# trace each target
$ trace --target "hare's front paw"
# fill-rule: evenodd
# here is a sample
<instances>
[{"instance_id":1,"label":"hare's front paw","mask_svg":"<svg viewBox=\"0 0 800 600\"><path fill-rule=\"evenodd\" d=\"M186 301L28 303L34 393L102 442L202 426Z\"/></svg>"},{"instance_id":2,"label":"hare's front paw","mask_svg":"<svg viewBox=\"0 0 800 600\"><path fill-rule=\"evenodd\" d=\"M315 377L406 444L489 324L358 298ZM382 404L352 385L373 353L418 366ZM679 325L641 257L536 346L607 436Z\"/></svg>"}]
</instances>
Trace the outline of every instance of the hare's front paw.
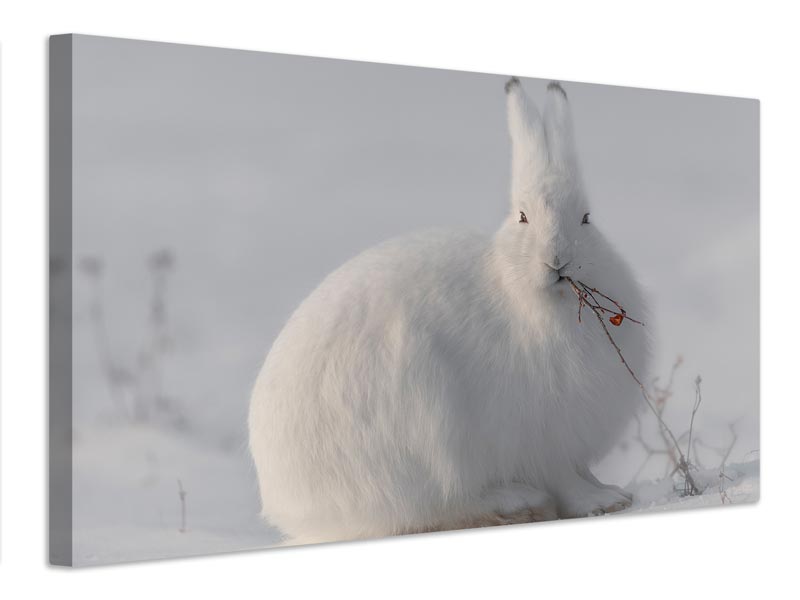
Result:
<instances>
[{"instance_id":1,"label":"hare's front paw","mask_svg":"<svg viewBox=\"0 0 800 600\"><path fill-rule=\"evenodd\" d=\"M542 491L521 483L512 483L506 486L493 488L485 493L482 499L482 514L494 525L522 523L551 520L557 518L554 501L549 495Z\"/></svg>"},{"instance_id":2,"label":"hare's front paw","mask_svg":"<svg viewBox=\"0 0 800 600\"><path fill-rule=\"evenodd\" d=\"M583 517L600 515L624 510L631 506L631 497L613 486L606 486L587 481L585 479L576 477L566 483L562 483L561 491L559 495L559 511L562 517Z\"/></svg>"},{"instance_id":3,"label":"hare's front paw","mask_svg":"<svg viewBox=\"0 0 800 600\"><path fill-rule=\"evenodd\" d=\"M483 493L483 502L495 512L499 514L510 514L526 508L550 505L552 501L549 495L540 490L522 483L511 483L504 486L491 488Z\"/></svg>"},{"instance_id":4,"label":"hare's front paw","mask_svg":"<svg viewBox=\"0 0 800 600\"><path fill-rule=\"evenodd\" d=\"M575 517L594 516L621 511L631 506L631 498L613 489L588 486L581 489L579 493L570 495L561 502L561 512L563 517Z\"/></svg>"}]
</instances>

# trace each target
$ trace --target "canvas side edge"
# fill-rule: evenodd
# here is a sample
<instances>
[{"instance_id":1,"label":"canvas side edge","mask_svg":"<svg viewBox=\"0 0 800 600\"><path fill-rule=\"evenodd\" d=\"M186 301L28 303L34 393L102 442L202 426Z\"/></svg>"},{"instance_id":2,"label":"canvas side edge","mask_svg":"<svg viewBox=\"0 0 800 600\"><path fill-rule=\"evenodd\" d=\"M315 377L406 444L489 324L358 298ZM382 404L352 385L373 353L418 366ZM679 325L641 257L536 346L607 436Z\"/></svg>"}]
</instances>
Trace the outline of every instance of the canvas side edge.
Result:
<instances>
[{"instance_id":1,"label":"canvas side edge","mask_svg":"<svg viewBox=\"0 0 800 600\"><path fill-rule=\"evenodd\" d=\"M49 128L48 171L49 175L48 226L49 259L48 364L48 420L49 426L48 443L48 506L49 560L51 565L68 566L73 565L72 454L72 214L73 175L72 171L73 127L73 35L56 35L49 38L48 114Z\"/></svg>"}]
</instances>

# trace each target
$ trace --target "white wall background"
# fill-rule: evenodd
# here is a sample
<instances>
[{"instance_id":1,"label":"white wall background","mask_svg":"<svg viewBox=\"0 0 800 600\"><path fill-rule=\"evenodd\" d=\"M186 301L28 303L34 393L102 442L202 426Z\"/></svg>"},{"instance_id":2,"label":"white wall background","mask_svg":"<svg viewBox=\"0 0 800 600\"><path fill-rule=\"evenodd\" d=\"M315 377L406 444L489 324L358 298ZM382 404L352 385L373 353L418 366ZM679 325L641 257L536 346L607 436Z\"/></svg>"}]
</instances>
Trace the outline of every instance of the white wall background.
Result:
<instances>
[{"instance_id":1,"label":"white wall background","mask_svg":"<svg viewBox=\"0 0 800 600\"><path fill-rule=\"evenodd\" d=\"M500 2L478 6L465 3L328 3L295 2L291 8L243 2L140 2L34 2L0 5L0 35L2 67L2 408L1 535L0 590L8 597L60 591L66 598L165 596L175 593L195 598L300 593L355 597L386 589L389 596L473 594L508 592L582 597L591 592L612 596L672 597L680 593L749 595L789 577L791 553L779 551L778 540L792 538L798 478L792 474L799 417L790 355L798 332L790 299L797 288L794 272L797 185L795 181L798 93L792 58L799 51L789 15L750 4L674 2L647 9L635 2L559 3L545 9ZM46 567L46 336L46 35L63 31L354 59L762 98L762 487L762 502L756 507L474 532L127 566L71 573Z\"/></svg>"}]
</instances>

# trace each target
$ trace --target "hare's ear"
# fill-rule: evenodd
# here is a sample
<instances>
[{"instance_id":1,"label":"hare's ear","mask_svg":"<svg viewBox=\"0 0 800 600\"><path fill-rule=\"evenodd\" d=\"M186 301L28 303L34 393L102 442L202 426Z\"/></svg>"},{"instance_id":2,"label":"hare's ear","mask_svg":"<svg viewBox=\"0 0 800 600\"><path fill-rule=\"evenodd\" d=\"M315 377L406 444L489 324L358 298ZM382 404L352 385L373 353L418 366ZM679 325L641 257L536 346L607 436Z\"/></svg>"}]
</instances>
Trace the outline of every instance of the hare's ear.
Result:
<instances>
[{"instance_id":1,"label":"hare's ear","mask_svg":"<svg viewBox=\"0 0 800 600\"><path fill-rule=\"evenodd\" d=\"M550 162L555 168L573 173L577 172L578 165L574 139L573 127L570 107L566 93L558 82L550 82L547 88L547 97L544 112L544 125Z\"/></svg>"},{"instance_id":2,"label":"hare's ear","mask_svg":"<svg viewBox=\"0 0 800 600\"><path fill-rule=\"evenodd\" d=\"M517 77L512 77L505 85L507 100L508 124L512 147L512 179L511 183L512 201L518 207L526 192L531 190L547 165L547 147L542 119L537 109L528 99Z\"/></svg>"}]
</instances>

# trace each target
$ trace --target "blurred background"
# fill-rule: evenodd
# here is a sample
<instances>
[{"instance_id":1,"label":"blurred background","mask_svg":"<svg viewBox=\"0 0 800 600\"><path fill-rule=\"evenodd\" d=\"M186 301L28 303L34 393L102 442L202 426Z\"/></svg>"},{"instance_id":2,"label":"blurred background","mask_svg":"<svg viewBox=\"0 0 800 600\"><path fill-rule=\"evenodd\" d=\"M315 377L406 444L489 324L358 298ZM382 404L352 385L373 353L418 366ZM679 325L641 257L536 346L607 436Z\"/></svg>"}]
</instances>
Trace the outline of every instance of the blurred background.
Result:
<instances>
[{"instance_id":1,"label":"blurred background","mask_svg":"<svg viewBox=\"0 0 800 600\"><path fill-rule=\"evenodd\" d=\"M246 445L246 414L250 389L271 344L295 306L332 270L363 249L395 235L432 226L466 227L492 234L507 211L509 157L503 85L508 75L490 75L81 36L74 44L74 314L52 317L74 320L74 548L76 565L270 546L281 534L258 520L258 495ZM667 422L677 435L686 433L696 399L696 376L702 375L702 402L694 421L695 460L707 466L757 457L759 368L758 109L757 101L564 82L573 110L578 146L592 206L592 220L627 257L651 297L656 344L654 370L647 376ZM595 469L601 478L624 485L666 476L672 469L653 416L643 413L621 445ZM541 105L547 80L522 79L529 96Z\"/></svg>"}]
</instances>

